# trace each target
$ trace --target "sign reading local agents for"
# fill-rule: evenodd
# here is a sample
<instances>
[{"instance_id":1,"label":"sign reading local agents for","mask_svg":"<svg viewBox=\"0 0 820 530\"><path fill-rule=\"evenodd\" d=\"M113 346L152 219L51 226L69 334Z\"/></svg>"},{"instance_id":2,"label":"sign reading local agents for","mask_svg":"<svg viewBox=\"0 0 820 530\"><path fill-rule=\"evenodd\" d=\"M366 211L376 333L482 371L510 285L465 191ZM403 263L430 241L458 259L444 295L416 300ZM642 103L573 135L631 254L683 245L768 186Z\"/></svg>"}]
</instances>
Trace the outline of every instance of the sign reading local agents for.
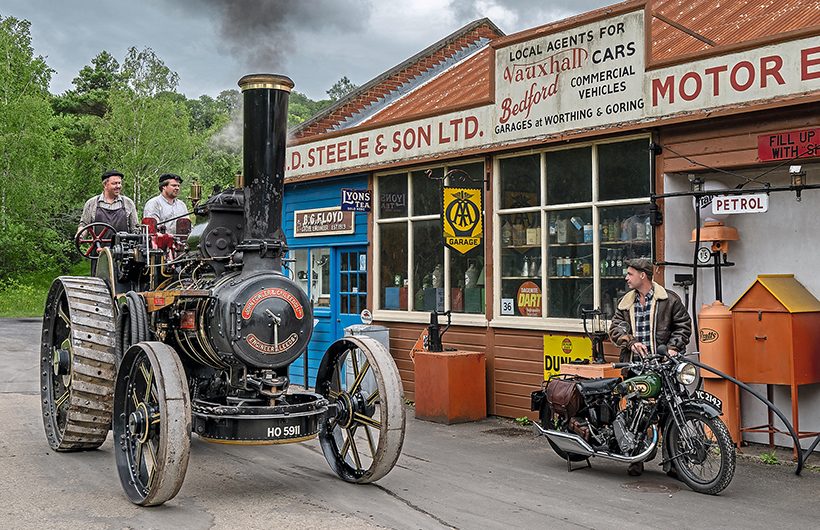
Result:
<instances>
[{"instance_id":1,"label":"sign reading local agents for","mask_svg":"<svg viewBox=\"0 0 820 530\"><path fill-rule=\"evenodd\" d=\"M544 335L543 339L544 345L544 379L547 380L552 375L560 373L560 365L563 363L568 363L572 361L582 361L586 359L592 360L592 345L591 340L587 337L559 335Z\"/></svg>"}]
</instances>

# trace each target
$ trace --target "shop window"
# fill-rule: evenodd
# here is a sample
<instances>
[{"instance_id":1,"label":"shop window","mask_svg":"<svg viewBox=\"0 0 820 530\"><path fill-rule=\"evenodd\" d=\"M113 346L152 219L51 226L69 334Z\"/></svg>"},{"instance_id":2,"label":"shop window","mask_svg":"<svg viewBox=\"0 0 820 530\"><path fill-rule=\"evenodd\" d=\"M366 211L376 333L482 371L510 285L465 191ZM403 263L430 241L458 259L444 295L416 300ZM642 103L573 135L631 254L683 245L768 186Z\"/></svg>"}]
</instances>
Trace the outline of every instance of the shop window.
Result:
<instances>
[{"instance_id":1,"label":"shop window","mask_svg":"<svg viewBox=\"0 0 820 530\"><path fill-rule=\"evenodd\" d=\"M583 148L569 149L545 153L547 185L547 204L560 204L589 202L592 198L592 166L591 147L581 147Z\"/></svg>"},{"instance_id":2,"label":"shop window","mask_svg":"<svg viewBox=\"0 0 820 530\"><path fill-rule=\"evenodd\" d=\"M379 218L383 219L407 217L408 213L407 205L408 187L406 174L401 174L384 176L380 179L379 194Z\"/></svg>"},{"instance_id":3,"label":"shop window","mask_svg":"<svg viewBox=\"0 0 820 530\"><path fill-rule=\"evenodd\" d=\"M650 183L648 178L650 157L646 140L641 139L632 141L597 145L599 160L599 200L604 201L650 196Z\"/></svg>"},{"instance_id":4,"label":"shop window","mask_svg":"<svg viewBox=\"0 0 820 530\"><path fill-rule=\"evenodd\" d=\"M500 303L500 317L526 317L578 319L582 308L600 307L611 317L618 299L625 293L624 263L627 259L651 256L651 229L648 225L649 187L648 137L625 142L599 143L568 149L547 151L498 161L498 180L503 194L496 220L499 255L497 292ZM546 205L539 207L507 200L507 196L528 193L537 197L545 187ZM525 189L519 170L524 159L531 171L533 167L545 168L528 181L538 183Z\"/></svg>"},{"instance_id":5,"label":"shop window","mask_svg":"<svg viewBox=\"0 0 820 530\"><path fill-rule=\"evenodd\" d=\"M379 201L391 201L403 190L409 190L407 202L411 207L399 216L390 204L378 204L377 209L376 230L378 235L376 252L379 258L379 309L427 312L433 310L480 314L485 314L484 274L485 258L483 243L462 254L445 247L443 243L441 217L443 185L477 190L482 194L484 189L484 161L478 161L473 163L417 169L410 172L376 176Z\"/></svg>"}]
</instances>

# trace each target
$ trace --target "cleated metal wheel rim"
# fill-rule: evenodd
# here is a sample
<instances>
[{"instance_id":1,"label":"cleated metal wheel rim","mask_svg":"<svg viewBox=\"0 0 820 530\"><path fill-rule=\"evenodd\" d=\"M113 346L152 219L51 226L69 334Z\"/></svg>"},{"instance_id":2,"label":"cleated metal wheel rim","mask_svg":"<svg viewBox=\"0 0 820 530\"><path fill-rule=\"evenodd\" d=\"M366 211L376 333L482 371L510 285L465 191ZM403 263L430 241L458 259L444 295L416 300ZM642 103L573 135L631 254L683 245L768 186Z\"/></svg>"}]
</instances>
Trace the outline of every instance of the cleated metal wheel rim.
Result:
<instances>
[{"instance_id":1,"label":"cleated metal wheel rim","mask_svg":"<svg viewBox=\"0 0 820 530\"><path fill-rule=\"evenodd\" d=\"M323 452L332 470L345 481L356 483L370 483L383 477L393 468L401 452L405 429L404 395L399 372L391 355L381 343L369 337L352 336L336 341L325 353L317 375L316 392L326 397L335 408L335 413L329 412L324 422L320 425L319 436Z\"/></svg>"},{"instance_id":2,"label":"cleated metal wheel rim","mask_svg":"<svg viewBox=\"0 0 820 530\"><path fill-rule=\"evenodd\" d=\"M158 342L142 342L132 346L126 351L117 374L114 402L113 425L117 468L123 488L131 502L145 506L160 505L174 497L182 486L189 459L191 423L191 406L184 369L178 356L171 346Z\"/></svg>"},{"instance_id":3,"label":"cleated metal wheel rim","mask_svg":"<svg viewBox=\"0 0 820 530\"><path fill-rule=\"evenodd\" d=\"M43 321L40 363L41 401L45 433L51 448L57 451L77 451L98 448L105 440L111 424L115 369L115 321L113 300L103 279L83 277L58 277L52 284L47 297Z\"/></svg>"}]
</instances>

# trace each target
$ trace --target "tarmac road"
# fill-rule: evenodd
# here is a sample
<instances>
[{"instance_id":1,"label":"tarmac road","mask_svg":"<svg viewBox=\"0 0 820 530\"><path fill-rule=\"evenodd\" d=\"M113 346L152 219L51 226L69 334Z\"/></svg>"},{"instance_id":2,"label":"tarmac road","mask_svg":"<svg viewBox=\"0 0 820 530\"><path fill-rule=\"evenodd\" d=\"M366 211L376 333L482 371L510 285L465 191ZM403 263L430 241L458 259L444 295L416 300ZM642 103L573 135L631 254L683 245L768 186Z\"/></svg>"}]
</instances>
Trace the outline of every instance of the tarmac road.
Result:
<instances>
[{"instance_id":1,"label":"tarmac road","mask_svg":"<svg viewBox=\"0 0 820 530\"><path fill-rule=\"evenodd\" d=\"M82 453L54 453L47 444L40 415L37 363L40 320L31 319L0 319L0 490L0 530L84 529L95 530L152 529L358 529L389 528L401 530L454 528L461 529L624 529L648 526L659 528L816 528L820 519L820 472L808 468L796 477L794 467L765 465L758 460L740 457L733 483L719 496L698 495L650 464L642 477L628 477L624 465L593 459L593 468L566 473L566 463L552 453L544 439L536 439L512 421L495 418L451 427L415 419L409 406L405 446L396 468L375 485L351 485L340 480L331 472L316 441L278 446L249 447L206 443L194 436L187 475L180 494L160 508L139 508L128 501L120 486L110 437L100 449ZM814 456L806 463L820 466L820 457Z\"/></svg>"}]
</instances>

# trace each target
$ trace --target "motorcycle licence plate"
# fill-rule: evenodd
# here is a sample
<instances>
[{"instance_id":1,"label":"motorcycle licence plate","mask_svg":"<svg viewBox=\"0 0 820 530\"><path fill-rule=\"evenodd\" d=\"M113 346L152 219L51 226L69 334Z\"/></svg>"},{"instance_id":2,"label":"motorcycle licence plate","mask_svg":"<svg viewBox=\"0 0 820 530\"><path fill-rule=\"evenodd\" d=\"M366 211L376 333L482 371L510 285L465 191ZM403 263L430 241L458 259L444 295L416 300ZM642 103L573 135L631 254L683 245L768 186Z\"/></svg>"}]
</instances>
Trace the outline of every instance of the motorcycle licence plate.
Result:
<instances>
[{"instance_id":1,"label":"motorcycle licence plate","mask_svg":"<svg viewBox=\"0 0 820 530\"><path fill-rule=\"evenodd\" d=\"M703 401L712 405L718 409L718 411L722 412L722 400L711 394L702 390L696 390L693 397L698 400Z\"/></svg>"}]
</instances>

